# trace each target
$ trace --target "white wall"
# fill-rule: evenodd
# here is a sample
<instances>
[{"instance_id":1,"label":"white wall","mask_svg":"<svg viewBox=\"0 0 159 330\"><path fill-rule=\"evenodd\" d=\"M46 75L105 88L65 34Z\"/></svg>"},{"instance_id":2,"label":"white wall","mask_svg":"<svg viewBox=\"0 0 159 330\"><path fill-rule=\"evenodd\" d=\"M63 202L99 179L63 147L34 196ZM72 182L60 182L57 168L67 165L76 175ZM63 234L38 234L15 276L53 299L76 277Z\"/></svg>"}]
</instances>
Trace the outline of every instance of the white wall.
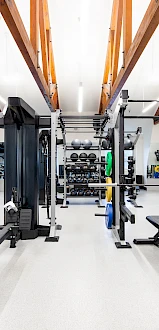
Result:
<instances>
[{"instance_id":1,"label":"white wall","mask_svg":"<svg viewBox=\"0 0 159 330\"><path fill-rule=\"evenodd\" d=\"M151 141L149 154L148 161L148 165L155 165L159 164L159 160L158 162L155 155L155 151L158 150L159 150L159 125L154 125L152 131Z\"/></svg>"},{"instance_id":2,"label":"white wall","mask_svg":"<svg viewBox=\"0 0 159 330\"><path fill-rule=\"evenodd\" d=\"M159 163L156 158L155 153L156 150L159 149L159 125L153 125L152 134L151 136L150 147L148 159L148 165L155 165L159 164ZM159 184L159 180L154 178L148 178L147 180L148 184L158 185ZM155 187L149 187L148 190L159 191L159 187Z\"/></svg>"},{"instance_id":3,"label":"white wall","mask_svg":"<svg viewBox=\"0 0 159 330\"><path fill-rule=\"evenodd\" d=\"M4 142L4 129L0 129L0 142Z\"/></svg>"},{"instance_id":4,"label":"white wall","mask_svg":"<svg viewBox=\"0 0 159 330\"><path fill-rule=\"evenodd\" d=\"M153 120L149 119L139 119L141 120L135 119L128 119L126 120L125 121L125 131L132 131L130 130L136 131L137 127L142 127L142 137L140 137L140 139L137 144L136 152L137 168L137 174L143 175L144 176L145 184L147 181L147 166L149 153L150 147L151 138L153 125ZM143 166L143 170L142 168Z\"/></svg>"}]
</instances>

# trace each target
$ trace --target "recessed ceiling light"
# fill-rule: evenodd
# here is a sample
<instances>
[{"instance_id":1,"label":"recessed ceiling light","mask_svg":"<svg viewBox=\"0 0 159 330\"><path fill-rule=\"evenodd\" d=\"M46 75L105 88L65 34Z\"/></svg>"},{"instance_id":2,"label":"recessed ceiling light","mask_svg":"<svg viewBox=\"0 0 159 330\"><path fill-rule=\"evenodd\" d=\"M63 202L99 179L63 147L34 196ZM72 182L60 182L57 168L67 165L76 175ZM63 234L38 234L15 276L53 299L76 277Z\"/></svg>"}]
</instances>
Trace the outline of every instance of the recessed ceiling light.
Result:
<instances>
[{"instance_id":1,"label":"recessed ceiling light","mask_svg":"<svg viewBox=\"0 0 159 330\"><path fill-rule=\"evenodd\" d=\"M1 95L0 98L0 102L4 104L4 105L8 103L7 102Z\"/></svg>"},{"instance_id":2,"label":"recessed ceiling light","mask_svg":"<svg viewBox=\"0 0 159 330\"><path fill-rule=\"evenodd\" d=\"M83 85L81 81L79 85L78 98L78 112L82 112L83 108Z\"/></svg>"},{"instance_id":3,"label":"recessed ceiling light","mask_svg":"<svg viewBox=\"0 0 159 330\"><path fill-rule=\"evenodd\" d=\"M151 104L146 107L142 110L142 113L145 113L153 108L158 102L157 101L159 101L159 97L157 100L152 102L151 103Z\"/></svg>"}]
</instances>

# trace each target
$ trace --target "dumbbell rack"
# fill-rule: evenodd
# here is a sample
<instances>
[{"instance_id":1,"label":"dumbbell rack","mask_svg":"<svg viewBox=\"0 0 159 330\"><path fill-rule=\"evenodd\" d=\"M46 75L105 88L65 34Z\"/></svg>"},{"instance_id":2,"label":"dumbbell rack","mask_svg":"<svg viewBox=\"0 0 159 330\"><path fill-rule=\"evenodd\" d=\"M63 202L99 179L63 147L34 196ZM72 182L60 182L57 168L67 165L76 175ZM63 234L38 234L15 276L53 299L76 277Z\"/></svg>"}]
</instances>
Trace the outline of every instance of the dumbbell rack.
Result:
<instances>
[{"instance_id":1,"label":"dumbbell rack","mask_svg":"<svg viewBox=\"0 0 159 330\"><path fill-rule=\"evenodd\" d=\"M89 179L98 172L98 181L95 182L99 182L99 169L97 169L97 165L100 165L100 160L98 157L91 165L90 162L95 159L89 159L82 161L84 160L73 161L69 158L66 158L66 176L67 178L66 185L70 187L79 187L80 191L81 189L92 190L88 187ZM68 182L69 175L67 174L69 173L70 174L71 173L79 175L86 174L90 175L90 178L87 178L87 182L86 183L78 182ZM88 165L88 164L96 167L95 172L92 171L88 168L87 170L83 170L72 172L69 169L69 172L67 170L67 165L69 164L76 165L80 165L82 168L82 165ZM88 195L90 196L84 195L75 195L71 195L71 193L68 194L66 194L66 198L93 198L95 199L100 196ZM81 148L77 150L79 151L89 151L91 152L93 150L99 151L99 147L97 146L92 146L88 149L80 147ZM69 150L76 151L72 146L68 145L66 145L66 151Z\"/></svg>"},{"instance_id":2,"label":"dumbbell rack","mask_svg":"<svg viewBox=\"0 0 159 330\"><path fill-rule=\"evenodd\" d=\"M81 151L93 151L93 150L98 152L98 161L96 161L98 167L98 171L99 183L101 183L101 163L101 153L102 149L104 150L101 145L102 141L102 137L104 132L104 129L108 121L109 117L107 114L101 115L91 115L87 116L83 115L77 116L78 115L73 116L61 115L59 118L59 127L61 128L63 139L63 143L64 155L63 159L64 163L64 193L63 198L64 196L63 208L67 207L67 198L73 198L71 197L78 198L91 198L98 199L99 205L102 206L101 191L99 191L99 196L85 196L87 195L82 196L78 195L72 196L69 194L67 194L67 186L77 186L77 183L68 183L67 164L70 164L70 160L66 158L69 150L76 152L75 148L66 142L66 137L68 133L75 133L74 130L76 129L77 133L82 133L82 139L84 139L84 133L88 134L89 133L94 134L94 138L98 138L98 135L100 135L99 141L97 145L93 145L89 148L83 148L82 146L77 150ZM88 182L86 183L79 183L79 187L85 187L89 190L87 186ZM87 164L90 160L83 162ZM71 162L73 164L72 159Z\"/></svg>"}]
</instances>

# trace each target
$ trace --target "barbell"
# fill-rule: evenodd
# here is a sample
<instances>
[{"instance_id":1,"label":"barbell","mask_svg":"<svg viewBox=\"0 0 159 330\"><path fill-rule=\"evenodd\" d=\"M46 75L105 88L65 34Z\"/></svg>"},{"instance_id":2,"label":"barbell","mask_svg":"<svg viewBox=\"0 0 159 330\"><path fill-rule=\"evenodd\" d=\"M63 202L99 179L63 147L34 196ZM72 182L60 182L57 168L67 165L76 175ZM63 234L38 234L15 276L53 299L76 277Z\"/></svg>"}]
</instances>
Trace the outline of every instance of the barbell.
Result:
<instances>
[{"instance_id":1,"label":"barbell","mask_svg":"<svg viewBox=\"0 0 159 330\"><path fill-rule=\"evenodd\" d=\"M92 183L91 185L91 183L87 185L90 187L98 188L102 188L113 187L111 188L120 187L136 187L136 186L140 187L144 186L145 187L154 187L152 186L156 187L159 186L159 183L158 185L152 184L126 184L110 183Z\"/></svg>"}]
</instances>

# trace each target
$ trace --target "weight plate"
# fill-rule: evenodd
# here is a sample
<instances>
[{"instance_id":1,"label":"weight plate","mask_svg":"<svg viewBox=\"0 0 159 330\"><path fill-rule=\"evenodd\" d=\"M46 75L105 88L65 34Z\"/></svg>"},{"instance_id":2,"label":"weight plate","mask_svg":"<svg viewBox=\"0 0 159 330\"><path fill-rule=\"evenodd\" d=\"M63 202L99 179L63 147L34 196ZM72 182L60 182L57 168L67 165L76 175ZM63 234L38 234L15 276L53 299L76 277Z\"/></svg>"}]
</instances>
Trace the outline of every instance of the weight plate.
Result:
<instances>
[{"instance_id":1,"label":"weight plate","mask_svg":"<svg viewBox=\"0 0 159 330\"><path fill-rule=\"evenodd\" d=\"M106 214L105 223L107 228L110 229L112 228L113 218L113 210L112 203L107 203L106 209L106 213L105 216Z\"/></svg>"},{"instance_id":2,"label":"weight plate","mask_svg":"<svg viewBox=\"0 0 159 330\"><path fill-rule=\"evenodd\" d=\"M106 163L107 161L106 170L106 176L110 176L112 172L112 154L113 153L109 152L107 154Z\"/></svg>"},{"instance_id":3,"label":"weight plate","mask_svg":"<svg viewBox=\"0 0 159 330\"><path fill-rule=\"evenodd\" d=\"M112 198L112 187L111 186L107 186L106 194L106 198L107 202L110 202ZM106 177L106 182L107 184L111 184L112 182L112 180L109 176L107 179Z\"/></svg>"}]
</instances>

